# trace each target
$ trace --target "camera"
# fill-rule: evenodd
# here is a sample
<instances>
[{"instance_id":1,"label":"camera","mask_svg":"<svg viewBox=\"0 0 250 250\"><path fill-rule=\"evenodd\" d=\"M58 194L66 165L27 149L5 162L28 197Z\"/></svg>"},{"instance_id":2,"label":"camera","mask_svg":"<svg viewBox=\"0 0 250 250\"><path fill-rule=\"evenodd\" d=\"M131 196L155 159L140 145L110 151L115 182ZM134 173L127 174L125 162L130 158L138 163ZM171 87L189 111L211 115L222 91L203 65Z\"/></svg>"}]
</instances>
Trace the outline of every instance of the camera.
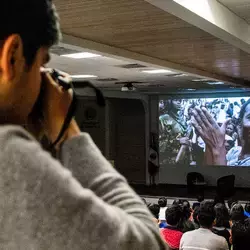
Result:
<instances>
[{"instance_id":1,"label":"camera","mask_svg":"<svg viewBox=\"0 0 250 250\"><path fill-rule=\"evenodd\" d=\"M51 142L50 148L54 148L61 139L68 128L71 122L75 115L77 109L78 103L78 98L76 92L74 91L74 82L64 73L56 69L43 68L41 69L42 81L44 80L44 74L49 73L55 83L57 83L64 91L68 91L69 89L73 89L73 98L63 125L57 139L56 138L55 142ZM33 119L37 119L41 121L41 124L44 119L43 112L43 104L44 88L45 84L42 83L40 93L32 112ZM81 87L83 88L87 88L87 87L92 89L95 91L97 104L100 106L105 106L105 99L101 91L97 88L91 83L87 81L81 81ZM77 83L79 84L79 80Z\"/></svg>"}]
</instances>

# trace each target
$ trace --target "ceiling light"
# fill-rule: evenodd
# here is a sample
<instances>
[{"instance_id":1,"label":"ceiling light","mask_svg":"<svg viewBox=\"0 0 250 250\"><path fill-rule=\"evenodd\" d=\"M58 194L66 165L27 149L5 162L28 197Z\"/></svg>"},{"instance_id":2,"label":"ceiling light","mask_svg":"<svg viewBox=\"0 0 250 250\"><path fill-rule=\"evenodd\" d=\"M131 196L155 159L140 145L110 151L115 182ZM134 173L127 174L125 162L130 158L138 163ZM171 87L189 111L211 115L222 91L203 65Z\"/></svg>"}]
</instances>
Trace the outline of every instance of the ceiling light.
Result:
<instances>
[{"instance_id":1,"label":"ceiling light","mask_svg":"<svg viewBox=\"0 0 250 250\"><path fill-rule=\"evenodd\" d=\"M81 79L86 78L84 79L89 78L97 78L97 76L93 75L71 75L71 79L72 78L76 79L74 78Z\"/></svg>"},{"instance_id":2,"label":"ceiling light","mask_svg":"<svg viewBox=\"0 0 250 250\"><path fill-rule=\"evenodd\" d=\"M189 91L196 91L196 89L194 89L193 89L190 88L185 90Z\"/></svg>"},{"instance_id":3,"label":"ceiling light","mask_svg":"<svg viewBox=\"0 0 250 250\"><path fill-rule=\"evenodd\" d=\"M171 73L174 73L172 71L163 69L155 69L153 70L144 70L142 71L143 73L154 74Z\"/></svg>"},{"instance_id":4,"label":"ceiling light","mask_svg":"<svg viewBox=\"0 0 250 250\"><path fill-rule=\"evenodd\" d=\"M189 75L187 74L182 73L178 74L172 76L174 77L184 77Z\"/></svg>"},{"instance_id":5,"label":"ceiling light","mask_svg":"<svg viewBox=\"0 0 250 250\"><path fill-rule=\"evenodd\" d=\"M187 74L181 73L175 73L173 74L169 74L165 75L168 77L172 77L177 78L175 77L180 77L189 76Z\"/></svg>"},{"instance_id":6,"label":"ceiling light","mask_svg":"<svg viewBox=\"0 0 250 250\"><path fill-rule=\"evenodd\" d=\"M193 82L202 82L211 81L211 79L203 78L198 78L200 79L195 79L191 81Z\"/></svg>"},{"instance_id":7,"label":"ceiling light","mask_svg":"<svg viewBox=\"0 0 250 250\"><path fill-rule=\"evenodd\" d=\"M70 58L77 59L82 59L93 58L102 56L97 54L86 52L82 52L81 53L77 53L69 54L62 55L60 56Z\"/></svg>"},{"instance_id":8,"label":"ceiling light","mask_svg":"<svg viewBox=\"0 0 250 250\"><path fill-rule=\"evenodd\" d=\"M213 82L207 82L207 84L212 85L223 85L225 83L223 82L219 82L221 81L215 82L211 81Z\"/></svg>"}]
</instances>

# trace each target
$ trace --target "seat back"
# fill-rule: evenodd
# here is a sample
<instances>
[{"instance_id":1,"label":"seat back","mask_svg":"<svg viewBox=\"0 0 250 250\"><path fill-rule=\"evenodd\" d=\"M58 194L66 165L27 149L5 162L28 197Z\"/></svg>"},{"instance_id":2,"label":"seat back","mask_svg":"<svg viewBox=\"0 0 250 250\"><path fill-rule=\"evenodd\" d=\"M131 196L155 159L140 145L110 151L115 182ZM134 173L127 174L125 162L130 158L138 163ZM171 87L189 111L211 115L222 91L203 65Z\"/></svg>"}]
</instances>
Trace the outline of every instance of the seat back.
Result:
<instances>
[{"instance_id":1,"label":"seat back","mask_svg":"<svg viewBox=\"0 0 250 250\"><path fill-rule=\"evenodd\" d=\"M226 198L224 197L229 197L234 195L235 187L235 175L230 175L222 177L217 180L217 192L219 196Z\"/></svg>"},{"instance_id":2,"label":"seat back","mask_svg":"<svg viewBox=\"0 0 250 250\"><path fill-rule=\"evenodd\" d=\"M189 186L193 186L195 182L204 182L204 177L201 173L195 172L191 172L187 174L187 185Z\"/></svg>"}]
</instances>

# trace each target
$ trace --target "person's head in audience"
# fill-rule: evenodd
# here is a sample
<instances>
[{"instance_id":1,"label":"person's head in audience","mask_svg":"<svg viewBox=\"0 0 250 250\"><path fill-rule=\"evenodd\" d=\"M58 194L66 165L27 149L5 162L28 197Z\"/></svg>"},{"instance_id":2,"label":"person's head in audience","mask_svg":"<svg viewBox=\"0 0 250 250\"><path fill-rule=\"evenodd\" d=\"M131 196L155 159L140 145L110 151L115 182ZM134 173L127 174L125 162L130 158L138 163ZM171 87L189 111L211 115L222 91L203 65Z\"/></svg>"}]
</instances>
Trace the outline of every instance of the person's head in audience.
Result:
<instances>
[{"instance_id":1,"label":"person's head in audience","mask_svg":"<svg viewBox=\"0 0 250 250\"><path fill-rule=\"evenodd\" d=\"M250 202L247 202L245 206L245 215L248 217L250 217Z\"/></svg>"},{"instance_id":2,"label":"person's head in audience","mask_svg":"<svg viewBox=\"0 0 250 250\"><path fill-rule=\"evenodd\" d=\"M238 200L236 198L232 197L228 199L228 206L231 211L232 206L238 203Z\"/></svg>"},{"instance_id":3,"label":"person's head in audience","mask_svg":"<svg viewBox=\"0 0 250 250\"><path fill-rule=\"evenodd\" d=\"M198 217L200 210L200 206L196 206L193 213L193 221L195 225L195 227L196 229L200 227L200 223L199 222Z\"/></svg>"},{"instance_id":4,"label":"person's head in audience","mask_svg":"<svg viewBox=\"0 0 250 250\"><path fill-rule=\"evenodd\" d=\"M216 216L214 208L213 202L207 201L203 201L200 206L200 210L198 216L199 223L201 228L211 229L213 226Z\"/></svg>"},{"instance_id":5,"label":"person's head in audience","mask_svg":"<svg viewBox=\"0 0 250 250\"><path fill-rule=\"evenodd\" d=\"M244 105L246 102L247 101L243 98L239 101L241 101L241 105Z\"/></svg>"},{"instance_id":6,"label":"person's head in audience","mask_svg":"<svg viewBox=\"0 0 250 250\"><path fill-rule=\"evenodd\" d=\"M236 222L232 225L232 239L233 249L240 250L246 250L250 248L250 220L249 218L244 221L240 221Z\"/></svg>"},{"instance_id":7,"label":"person's head in audience","mask_svg":"<svg viewBox=\"0 0 250 250\"><path fill-rule=\"evenodd\" d=\"M155 222L159 223L158 222L158 218L160 210L160 206L157 204L150 204L149 203L148 208L154 217L153 217Z\"/></svg>"},{"instance_id":8,"label":"person's head in audience","mask_svg":"<svg viewBox=\"0 0 250 250\"><path fill-rule=\"evenodd\" d=\"M188 200L182 200L182 206L185 207L190 208L190 204Z\"/></svg>"},{"instance_id":9,"label":"person's head in audience","mask_svg":"<svg viewBox=\"0 0 250 250\"><path fill-rule=\"evenodd\" d=\"M161 197L160 199L159 197L158 204L160 207L166 207L167 205L167 199L165 197Z\"/></svg>"},{"instance_id":10,"label":"person's head in audience","mask_svg":"<svg viewBox=\"0 0 250 250\"><path fill-rule=\"evenodd\" d=\"M195 225L194 224L190 219L192 212L190 207L190 203L186 200L182 200L182 208L183 212L182 225L182 231L183 233L194 230L195 229Z\"/></svg>"},{"instance_id":11,"label":"person's head in audience","mask_svg":"<svg viewBox=\"0 0 250 250\"><path fill-rule=\"evenodd\" d=\"M172 227L180 228L180 224L183 217L183 213L182 209L180 205L171 205L166 211L166 221L169 226L174 226Z\"/></svg>"},{"instance_id":12,"label":"person's head in audience","mask_svg":"<svg viewBox=\"0 0 250 250\"><path fill-rule=\"evenodd\" d=\"M194 202L192 207L193 211L197 206L200 206L200 204L203 200L204 202L204 196L203 195L199 195L197 198L197 201L199 202Z\"/></svg>"},{"instance_id":13,"label":"person's head in audience","mask_svg":"<svg viewBox=\"0 0 250 250\"><path fill-rule=\"evenodd\" d=\"M173 205L182 205L182 201L180 199L176 199L173 201Z\"/></svg>"},{"instance_id":14,"label":"person's head in audience","mask_svg":"<svg viewBox=\"0 0 250 250\"><path fill-rule=\"evenodd\" d=\"M215 210L216 215L216 219L215 226L217 227L230 228L230 226L229 222L230 218L228 210L224 204L220 203L219 203L217 204L216 204L214 208Z\"/></svg>"},{"instance_id":15,"label":"person's head in audience","mask_svg":"<svg viewBox=\"0 0 250 250\"><path fill-rule=\"evenodd\" d=\"M203 195L199 195L197 198L197 201L200 203L204 201L204 196Z\"/></svg>"},{"instance_id":16,"label":"person's head in audience","mask_svg":"<svg viewBox=\"0 0 250 250\"><path fill-rule=\"evenodd\" d=\"M190 218L191 214L192 210L191 212L190 204L187 200L183 200L182 203L183 213L184 219L188 220Z\"/></svg>"},{"instance_id":17,"label":"person's head in audience","mask_svg":"<svg viewBox=\"0 0 250 250\"><path fill-rule=\"evenodd\" d=\"M244 209L242 205L237 203L236 204L232 206L230 213L230 216L233 223L234 223L238 221L244 221L245 218L244 213Z\"/></svg>"}]
</instances>

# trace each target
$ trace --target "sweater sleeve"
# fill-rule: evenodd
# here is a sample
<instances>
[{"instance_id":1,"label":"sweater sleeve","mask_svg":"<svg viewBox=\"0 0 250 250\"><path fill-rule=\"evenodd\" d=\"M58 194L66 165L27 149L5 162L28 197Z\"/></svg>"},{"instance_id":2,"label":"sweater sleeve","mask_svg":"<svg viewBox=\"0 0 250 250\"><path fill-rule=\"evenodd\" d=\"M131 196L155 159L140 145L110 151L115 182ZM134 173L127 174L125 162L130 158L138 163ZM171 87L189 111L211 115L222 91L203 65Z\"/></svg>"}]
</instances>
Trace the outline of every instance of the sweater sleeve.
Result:
<instances>
[{"instance_id":1,"label":"sweater sleeve","mask_svg":"<svg viewBox=\"0 0 250 250\"><path fill-rule=\"evenodd\" d=\"M140 199L131 189L124 178L107 162L88 135L84 134L66 141L60 152L61 161L64 167L41 148L39 144L27 133L23 129L8 126L0 129L1 166L7 166L6 171L14 173L10 175L3 173L4 180L0 180L7 183L1 192L14 184L17 188L11 188L10 196L6 205L11 207L17 204L16 199L20 200L20 206L16 206L12 216L16 217L15 213L22 214L26 219L22 222L15 221L16 224L25 224L25 228L14 233L18 235L17 239L12 235L10 235L12 242L25 240L19 235L25 234L26 244L33 244L35 249L99 249L122 249L138 250L165 249L164 244L161 239L157 226L153 222L152 217ZM23 220L20 216L16 220Z\"/></svg>"}]
</instances>

